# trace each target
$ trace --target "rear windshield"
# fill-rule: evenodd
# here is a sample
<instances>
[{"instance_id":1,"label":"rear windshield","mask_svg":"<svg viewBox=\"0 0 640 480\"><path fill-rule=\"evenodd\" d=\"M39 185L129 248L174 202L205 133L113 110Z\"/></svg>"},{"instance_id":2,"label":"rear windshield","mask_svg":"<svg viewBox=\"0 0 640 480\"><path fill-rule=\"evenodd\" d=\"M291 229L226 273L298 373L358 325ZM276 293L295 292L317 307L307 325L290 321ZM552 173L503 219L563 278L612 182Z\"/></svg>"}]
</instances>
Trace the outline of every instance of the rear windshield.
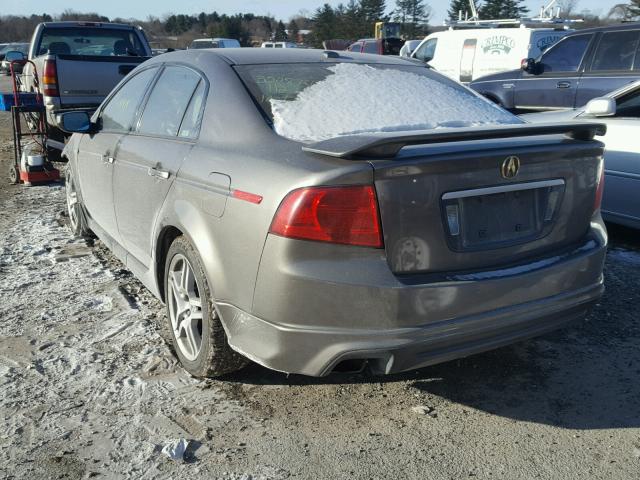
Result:
<instances>
[{"instance_id":1,"label":"rear windshield","mask_svg":"<svg viewBox=\"0 0 640 480\"><path fill-rule=\"evenodd\" d=\"M47 27L42 34L38 55L50 54L65 55L112 56L145 56L146 54L138 36L134 31L99 27Z\"/></svg>"},{"instance_id":2,"label":"rear windshield","mask_svg":"<svg viewBox=\"0 0 640 480\"><path fill-rule=\"evenodd\" d=\"M312 142L343 135L391 131L424 130L492 124L508 124L523 123L518 118L464 87L422 66L373 65L348 63L316 64L282 64L248 65L235 67L250 93L271 121L276 132L282 136L301 142Z\"/></svg>"}]
</instances>

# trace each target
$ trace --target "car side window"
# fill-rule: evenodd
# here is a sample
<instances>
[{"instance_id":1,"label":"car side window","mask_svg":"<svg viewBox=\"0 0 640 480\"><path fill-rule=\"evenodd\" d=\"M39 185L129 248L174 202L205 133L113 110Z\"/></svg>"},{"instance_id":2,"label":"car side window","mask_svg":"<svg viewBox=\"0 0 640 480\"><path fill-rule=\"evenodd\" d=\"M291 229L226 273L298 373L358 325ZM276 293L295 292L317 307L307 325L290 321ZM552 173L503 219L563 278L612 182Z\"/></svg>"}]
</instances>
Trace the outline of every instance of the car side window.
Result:
<instances>
[{"instance_id":1,"label":"car side window","mask_svg":"<svg viewBox=\"0 0 640 480\"><path fill-rule=\"evenodd\" d=\"M586 34L584 35L577 35L566 37L548 50L541 58L541 63L544 69L544 73L573 72L577 72L593 34Z\"/></svg>"},{"instance_id":2,"label":"car side window","mask_svg":"<svg viewBox=\"0 0 640 480\"><path fill-rule=\"evenodd\" d=\"M378 49L377 42L365 42L364 47L363 53L371 53L376 54L378 53Z\"/></svg>"},{"instance_id":3,"label":"car side window","mask_svg":"<svg viewBox=\"0 0 640 480\"><path fill-rule=\"evenodd\" d=\"M349 51L354 52L360 52L361 50L361 43L354 43L349 47Z\"/></svg>"},{"instance_id":4,"label":"car side window","mask_svg":"<svg viewBox=\"0 0 640 480\"><path fill-rule=\"evenodd\" d=\"M142 134L165 136L176 136L183 117L193 93L201 79L200 75L190 69L177 66L168 66L164 70L152 90L139 123L138 132Z\"/></svg>"},{"instance_id":5,"label":"car side window","mask_svg":"<svg viewBox=\"0 0 640 480\"><path fill-rule=\"evenodd\" d=\"M415 53L414 57L424 62L430 62L434 57L438 39L436 38L432 38L423 43L420 47Z\"/></svg>"},{"instance_id":6,"label":"car side window","mask_svg":"<svg viewBox=\"0 0 640 480\"><path fill-rule=\"evenodd\" d=\"M631 70L633 66L635 56L640 38L640 31L631 31L609 32L603 34L596 51L591 69L591 71Z\"/></svg>"},{"instance_id":7,"label":"car side window","mask_svg":"<svg viewBox=\"0 0 640 480\"><path fill-rule=\"evenodd\" d=\"M134 76L123 85L108 102L100 114L102 129L106 131L127 132L131 130L139 106L151 81L157 73L157 68L150 68L139 73Z\"/></svg>"},{"instance_id":8,"label":"car side window","mask_svg":"<svg viewBox=\"0 0 640 480\"><path fill-rule=\"evenodd\" d=\"M640 88L635 90L621 97L616 100L616 112L615 117L638 118L640 117Z\"/></svg>"},{"instance_id":9,"label":"car side window","mask_svg":"<svg viewBox=\"0 0 640 480\"><path fill-rule=\"evenodd\" d=\"M206 84L204 80L201 80L196 89L189 103L188 107L181 124L178 137L194 139L197 138L200 128L201 120L201 116L203 109L204 102L206 98Z\"/></svg>"}]
</instances>

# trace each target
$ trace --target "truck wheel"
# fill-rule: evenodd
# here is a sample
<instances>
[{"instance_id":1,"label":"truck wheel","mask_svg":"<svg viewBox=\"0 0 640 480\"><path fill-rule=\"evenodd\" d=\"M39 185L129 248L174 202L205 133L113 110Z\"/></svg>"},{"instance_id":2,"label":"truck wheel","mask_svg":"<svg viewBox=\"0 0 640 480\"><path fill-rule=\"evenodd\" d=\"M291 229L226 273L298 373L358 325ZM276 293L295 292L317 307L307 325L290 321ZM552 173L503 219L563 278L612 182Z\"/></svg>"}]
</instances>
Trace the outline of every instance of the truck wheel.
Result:
<instances>
[{"instance_id":1,"label":"truck wheel","mask_svg":"<svg viewBox=\"0 0 640 480\"><path fill-rule=\"evenodd\" d=\"M173 346L182 365L194 377L213 377L236 371L247 365L249 361L229 347L225 332L216 309L200 258L195 249L185 237L178 237L172 244L166 257L164 278L167 313Z\"/></svg>"},{"instance_id":2,"label":"truck wheel","mask_svg":"<svg viewBox=\"0 0 640 480\"><path fill-rule=\"evenodd\" d=\"M67 210L69 221L69 226L75 237L91 237L91 231L88 227L86 216L83 206L77 191L74 176L70 164L69 164L65 170L65 186Z\"/></svg>"}]
</instances>

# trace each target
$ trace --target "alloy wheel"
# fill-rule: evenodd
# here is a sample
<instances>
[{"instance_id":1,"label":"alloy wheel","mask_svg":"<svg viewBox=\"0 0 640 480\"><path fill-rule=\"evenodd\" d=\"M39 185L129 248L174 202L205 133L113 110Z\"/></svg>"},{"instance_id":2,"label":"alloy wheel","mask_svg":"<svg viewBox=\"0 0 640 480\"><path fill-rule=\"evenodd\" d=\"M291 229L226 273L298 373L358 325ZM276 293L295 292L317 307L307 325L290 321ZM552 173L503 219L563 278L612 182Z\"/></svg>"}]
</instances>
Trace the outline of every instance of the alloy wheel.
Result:
<instances>
[{"instance_id":1,"label":"alloy wheel","mask_svg":"<svg viewBox=\"0 0 640 480\"><path fill-rule=\"evenodd\" d=\"M67 203L69 220L72 231L76 232L78 229L79 220L78 213L78 200L72 175L68 175L66 181L65 189L66 191L66 199Z\"/></svg>"},{"instance_id":2,"label":"alloy wheel","mask_svg":"<svg viewBox=\"0 0 640 480\"><path fill-rule=\"evenodd\" d=\"M192 266L184 255L178 253L172 259L169 267L168 278L168 292L167 297L169 304L169 313L171 325L178 347L185 358L190 361L194 361L198 356L202 348L202 341L203 319L202 304L197 283Z\"/></svg>"}]
</instances>

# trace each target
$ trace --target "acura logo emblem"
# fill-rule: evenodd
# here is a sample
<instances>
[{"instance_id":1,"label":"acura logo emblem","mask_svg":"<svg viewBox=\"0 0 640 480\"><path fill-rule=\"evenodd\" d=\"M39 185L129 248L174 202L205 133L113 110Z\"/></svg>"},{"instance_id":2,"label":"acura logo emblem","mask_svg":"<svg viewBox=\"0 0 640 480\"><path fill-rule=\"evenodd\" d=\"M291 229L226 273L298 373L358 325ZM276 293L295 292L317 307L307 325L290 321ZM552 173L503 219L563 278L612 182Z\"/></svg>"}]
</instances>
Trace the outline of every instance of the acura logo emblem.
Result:
<instances>
[{"instance_id":1,"label":"acura logo emblem","mask_svg":"<svg viewBox=\"0 0 640 480\"><path fill-rule=\"evenodd\" d=\"M520 167L520 159L516 156L508 156L503 162L501 168L501 173L502 177L506 179L510 179L516 177L519 171Z\"/></svg>"}]
</instances>

